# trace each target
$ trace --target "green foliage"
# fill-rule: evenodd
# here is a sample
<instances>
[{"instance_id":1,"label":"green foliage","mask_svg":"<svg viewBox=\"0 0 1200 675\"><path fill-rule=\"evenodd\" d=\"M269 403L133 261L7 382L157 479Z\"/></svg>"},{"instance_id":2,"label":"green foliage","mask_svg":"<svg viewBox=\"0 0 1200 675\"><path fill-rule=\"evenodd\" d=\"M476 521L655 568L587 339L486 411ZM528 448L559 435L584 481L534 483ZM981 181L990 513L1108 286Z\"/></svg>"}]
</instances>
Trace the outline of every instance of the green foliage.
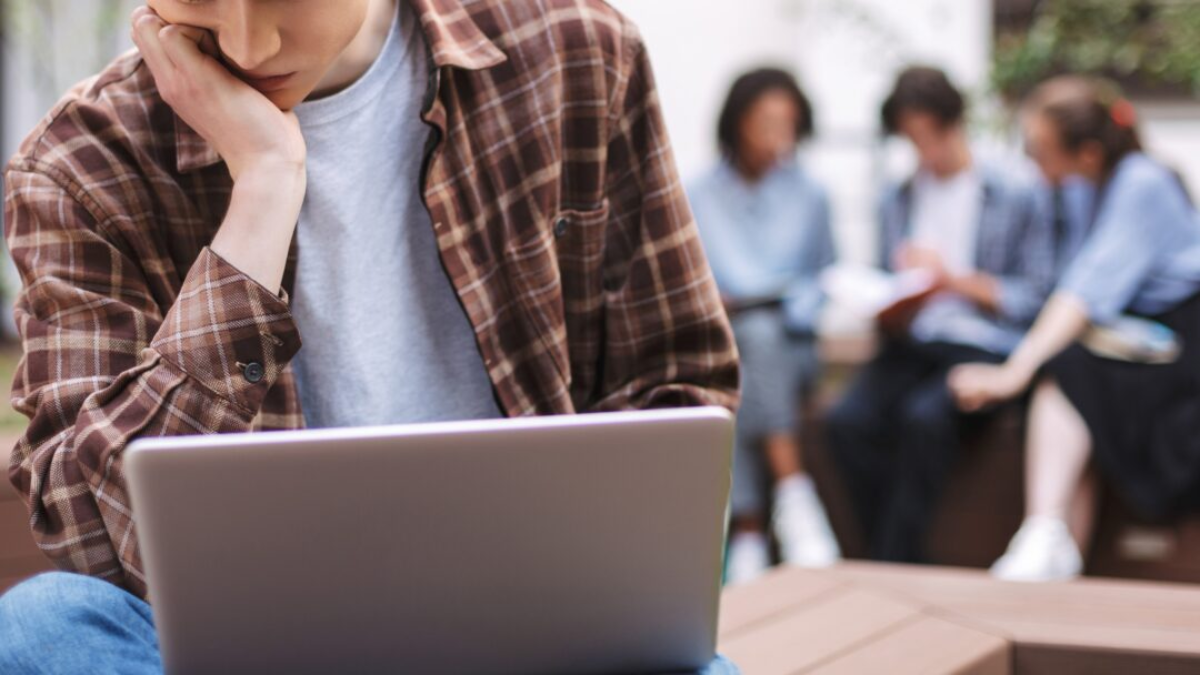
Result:
<instances>
[{"instance_id":1,"label":"green foliage","mask_svg":"<svg viewBox=\"0 0 1200 675\"><path fill-rule=\"evenodd\" d=\"M1009 98L1021 97L1045 78L1064 73L1101 75L1146 88L1200 94L1200 0L1042 0L1029 32L1002 34L997 38L992 77L994 88Z\"/></svg>"}]
</instances>

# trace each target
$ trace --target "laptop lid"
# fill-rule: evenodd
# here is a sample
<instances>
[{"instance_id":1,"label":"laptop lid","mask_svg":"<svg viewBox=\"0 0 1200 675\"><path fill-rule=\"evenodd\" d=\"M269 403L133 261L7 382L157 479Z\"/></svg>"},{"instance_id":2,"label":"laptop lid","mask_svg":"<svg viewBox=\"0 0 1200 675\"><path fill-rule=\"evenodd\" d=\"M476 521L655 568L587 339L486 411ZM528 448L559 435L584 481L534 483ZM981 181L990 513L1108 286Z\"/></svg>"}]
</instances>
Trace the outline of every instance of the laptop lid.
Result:
<instances>
[{"instance_id":1,"label":"laptop lid","mask_svg":"<svg viewBox=\"0 0 1200 675\"><path fill-rule=\"evenodd\" d=\"M733 429L732 417L722 409L704 408L378 428L142 439L132 444L125 458L135 517L167 673L258 672L574 675L687 671L703 667L714 655Z\"/></svg>"}]
</instances>

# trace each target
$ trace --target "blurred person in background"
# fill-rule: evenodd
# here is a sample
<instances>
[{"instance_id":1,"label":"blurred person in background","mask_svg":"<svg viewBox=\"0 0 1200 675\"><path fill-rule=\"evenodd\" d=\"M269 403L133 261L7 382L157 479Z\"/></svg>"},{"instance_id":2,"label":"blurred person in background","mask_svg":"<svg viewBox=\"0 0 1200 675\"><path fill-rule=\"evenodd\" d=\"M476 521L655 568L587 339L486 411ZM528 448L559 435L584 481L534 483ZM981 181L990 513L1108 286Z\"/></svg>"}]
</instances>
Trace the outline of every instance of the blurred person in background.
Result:
<instances>
[{"instance_id":1,"label":"blurred person in background","mask_svg":"<svg viewBox=\"0 0 1200 675\"><path fill-rule=\"evenodd\" d=\"M886 133L903 135L913 146L920 161L915 174L886 193L881 210L881 264L889 273L923 269L931 280L929 290L881 314L879 321L884 336L880 353L864 369L826 421L833 456L848 487L872 558L895 562L924 562L924 537L964 434L983 427L987 418L960 413L947 385L947 375L955 365L976 361L1000 363L1017 344L1042 305L1053 283L1054 251L1048 219L1039 208L1031 180L997 164L980 161L971 148L965 123L965 98L941 70L914 67L902 72L881 111Z\"/></svg>"},{"instance_id":2,"label":"blurred person in background","mask_svg":"<svg viewBox=\"0 0 1200 675\"><path fill-rule=\"evenodd\" d=\"M709 260L731 317L743 368L743 404L738 417L728 574L729 583L746 582L770 567L766 486L774 484L771 523L784 563L813 567L832 565L841 555L811 478L804 471L797 436L801 395L817 376L814 334L822 302L817 275L835 260L828 194L797 161L797 146L814 132L813 107L791 74L778 69L761 69L743 75L733 85L717 125L722 161L690 187L689 194Z\"/></svg>"},{"instance_id":3,"label":"blurred person in background","mask_svg":"<svg viewBox=\"0 0 1200 675\"><path fill-rule=\"evenodd\" d=\"M1200 506L1200 218L1176 174L1142 152L1134 107L1108 82L1066 76L1043 84L1029 99L1022 119L1029 153L1052 184L1081 178L1095 186L1097 198L1091 230L1029 334L1005 363L964 365L952 373L951 383L962 409L973 412L1015 397L1034 385L1027 434L1026 519L992 573L1003 579L1031 581L1065 580L1081 574L1096 512L1096 470L1140 516L1162 520Z\"/></svg>"}]
</instances>

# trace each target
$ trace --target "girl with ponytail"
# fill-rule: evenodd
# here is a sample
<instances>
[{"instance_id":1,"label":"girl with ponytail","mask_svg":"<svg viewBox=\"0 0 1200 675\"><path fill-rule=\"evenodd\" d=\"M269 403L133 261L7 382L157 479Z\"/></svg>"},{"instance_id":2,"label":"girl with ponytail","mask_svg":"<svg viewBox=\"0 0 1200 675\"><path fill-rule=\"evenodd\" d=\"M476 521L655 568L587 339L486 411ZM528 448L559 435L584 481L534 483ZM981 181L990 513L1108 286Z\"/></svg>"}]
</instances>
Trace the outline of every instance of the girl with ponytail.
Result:
<instances>
[{"instance_id":1,"label":"girl with ponytail","mask_svg":"<svg viewBox=\"0 0 1200 675\"><path fill-rule=\"evenodd\" d=\"M1200 219L1176 174L1142 152L1135 109L1111 83L1068 76L1046 82L1027 100L1022 121L1029 153L1052 185L1080 177L1095 185L1097 195L1091 228L1036 323L1004 365L965 365L950 373L950 385L962 410L980 410L1033 389L1027 437L1027 518L993 573L1005 579L1035 581L1064 579L1080 575L1095 516L1095 473L1143 517L1160 520L1200 506Z\"/></svg>"}]
</instances>

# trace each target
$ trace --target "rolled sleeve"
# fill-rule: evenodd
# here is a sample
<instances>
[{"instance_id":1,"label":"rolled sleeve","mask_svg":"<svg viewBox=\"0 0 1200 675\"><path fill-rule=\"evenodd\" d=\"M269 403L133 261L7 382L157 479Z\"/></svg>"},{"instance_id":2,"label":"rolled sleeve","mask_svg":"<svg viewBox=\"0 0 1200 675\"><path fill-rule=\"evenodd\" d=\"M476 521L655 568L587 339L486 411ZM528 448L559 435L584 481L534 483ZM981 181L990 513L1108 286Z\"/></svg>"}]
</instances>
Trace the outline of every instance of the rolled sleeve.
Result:
<instances>
[{"instance_id":1,"label":"rolled sleeve","mask_svg":"<svg viewBox=\"0 0 1200 675\"><path fill-rule=\"evenodd\" d=\"M148 266L168 263L135 253L116 225L118 218L99 210L95 197L54 167L29 161L5 173L5 217L7 244L23 283L13 309L24 352L12 388L13 407L31 420L12 451L9 479L28 504L32 536L58 568L108 580L144 597L146 585L123 465L124 451L136 438L251 431L266 391L300 344L285 302L207 250L203 250L168 308L145 277ZM259 364L251 372L259 382L251 384L238 364Z\"/></svg>"},{"instance_id":2,"label":"rolled sleeve","mask_svg":"<svg viewBox=\"0 0 1200 675\"><path fill-rule=\"evenodd\" d=\"M286 293L274 294L206 247L192 267L175 302L151 344L162 357L210 391L247 411L259 411L263 399L300 348L301 340L289 308Z\"/></svg>"}]
</instances>

